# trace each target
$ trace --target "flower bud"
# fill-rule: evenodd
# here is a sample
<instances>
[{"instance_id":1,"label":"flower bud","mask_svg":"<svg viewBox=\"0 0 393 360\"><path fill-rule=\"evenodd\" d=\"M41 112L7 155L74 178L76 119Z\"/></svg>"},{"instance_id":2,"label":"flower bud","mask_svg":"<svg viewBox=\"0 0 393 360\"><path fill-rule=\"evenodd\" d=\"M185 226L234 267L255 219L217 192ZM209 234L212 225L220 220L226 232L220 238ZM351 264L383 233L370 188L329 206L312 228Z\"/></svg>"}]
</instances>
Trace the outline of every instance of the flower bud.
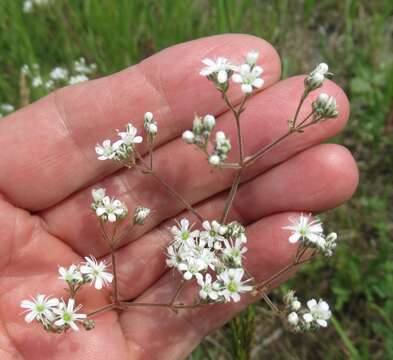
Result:
<instances>
[{"instance_id":1,"label":"flower bud","mask_svg":"<svg viewBox=\"0 0 393 360\"><path fill-rule=\"evenodd\" d=\"M92 192L92 196L95 203L100 202L102 201L106 194L106 190L104 188L101 188L97 189L93 189Z\"/></svg>"},{"instance_id":2,"label":"flower bud","mask_svg":"<svg viewBox=\"0 0 393 360\"><path fill-rule=\"evenodd\" d=\"M337 116L338 115L338 111L336 109L336 102L335 98L324 93L321 93L318 97L312 104L313 109L314 109L317 114L324 118L332 118Z\"/></svg>"},{"instance_id":3,"label":"flower bud","mask_svg":"<svg viewBox=\"0 0 393 360\"><path fill-rule=\"evenodd\" d=\"M85 329L85 330L89 331L94 329L95 327L95 321L93 320L88 319L84 320L82 324Z\"/></svg>"},{"instance_id":4,"label":"flower bud","mask_svg":"<svg viewBox=\"0 0 393 360\"><path fill-rule=\"evenodd\" d=\"M151 211L150 209L142 206L138 206L135 210L133 220L134 218L134 224L137 224L142 225L147 217L148 217Z\"/></svg>"},{"instance_id":5,"label":"flower bud","mask_svg":"<svg viewBox=\"0 0 393 360\"><path fill-rule=\"evenodd\" d=\"M246 56L246 63L250 65L250 66L255 65L257 61L259 56L259 52L258 52L254 50L248 52Z\"/></svg>"},{"instance_id":6,"label":"flower bud","mask_svg":"<svg viewBox=\"0 0 393 360\"><path fill-rule=\"evenodd\" d=\"M153 119L153 114L150 112L146 112L144 116L145 123L146 122L151 122Z\"/></svg>"},{"instance_id":7,"label":"flower bud","mask_svg":"<svg viewBox=\"0 0 393 360\"><path fill-rule=\"evenodd\" d=\"M218 155L214 154L209 157L209 163L214 166L215 166L219 165L220 161L220 157Z\"/></svg>"},{"instance_id":8,"label":"flower bud","mask_svg":"<svg viewBox=\"0 0 393 360\"><path fill-rule=\"evenodd\" d=\"M213 116L209 114L205 116L203 120L203 124L205 128L207 131L211 131L214 127L216 123L214 116Z\"/></svg>"},{"instance_id":9,"label":"flower bud","mask_svg":"<svg viewBox=\"0 0 393 360\"><path fill-rule=\"evenodd\" d=\"M194 140L195 140L195 136L193 132L189 130L188 130L184 132L183 133L182 137L185 142L189 144L193 144Z\"/></svg>"},{"instance_id":10,"label":"flower bud","mask_svg":"<svg viewBox=\"0 0 393 360\"><path fill-rule=\"evenodd\" d=\"M298 314L296 312L292 312L288 315L287 319L289 324L295 326L298 324L299 320Z\"/></svg>"},{"instance_id":11,"label":"flower bud","mask_svg":"<svg viewBox=\"0 0 393 360\"><path fill-rule=\"evenodd\" d=\"M146 131L147 129L147 133L151 135L156 135L158 131L158 126L154 123L152 123L148 125Z\"/></svg>"},{"instance_id":12,"label":"flower bud","mask_svg":"<svg viewBox=\"0 0 393 360\"><path fill-rule=\"evenodd\" d=\"M313 72L315 73L310 73L310 74L305 80L305 86L307 91L311 91L316 89L322 86L323 82L325 78L323 74L319 72Z\"/></svg>"},{"instance_id":13,"label":"flower bud","mask_svg":"<svg viewBox=\"0 0 393 360\"><path fill-rule=\"evenodd\" d=\"M294 300L291 305L291 308L296 311L300 309L301 307L301 302L297 300Z\"/></svg>"}]
</instances>

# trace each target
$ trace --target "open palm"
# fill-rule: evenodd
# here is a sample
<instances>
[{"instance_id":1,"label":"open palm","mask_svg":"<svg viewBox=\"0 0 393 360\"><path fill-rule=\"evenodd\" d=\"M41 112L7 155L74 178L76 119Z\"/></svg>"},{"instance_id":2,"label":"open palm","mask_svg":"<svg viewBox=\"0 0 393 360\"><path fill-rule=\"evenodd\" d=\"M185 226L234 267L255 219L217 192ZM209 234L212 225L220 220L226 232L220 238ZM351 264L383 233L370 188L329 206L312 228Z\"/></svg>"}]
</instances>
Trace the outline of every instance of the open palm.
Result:
<instances>
[{"instance_id":1,"label":"open palm","mask_svg":"<svg viewBox=\"0 0 393 360\"><path fill-rule=\"evenodd\" d=\"M204 57L223 56L239 61L249 49L259 50L264 71L265 88L252 97L242 118L242 126L246 155L250 154L284 133L303 90L303 76L280 81L280 60L274 49L261 39L243 35L225 35L207 38L179 45L164 51L131 68L109 77L62 89L0 121L0 359L6 359L151 359L183 359L208 332L226 322L245 306L248 299L238 304L216 305L198 309L182 310L177 314L166 308L135 308L119 313L112 311L96 317L96 330L56 335L46 333L37 325L29 325L24 322L19 305L22 299L41 293L59 297L66 296L63 282L58 280L57 266L80 262L85 255L107 258L109 250L100 236L98 223L90 209L92 187L102 187L126 202L130 210L141 204L155 210L146 223L124 239L117 251L120 295L122 299L155 302L168 301L175 290L179 280L165 268L164 246L171 241L167 228L174 218L184 217L194 218L153 179L136 171L120 169L115 163L97 161L94 146L98 141L110 137L113 129L120 128L129 120L141 130L145 111L153 112L160 128L155 155L155 170L208 219L219 218L234 172L213 170L194 147L184 145L179 137L190 126L194 113L216 115L220 127L232 138L236 138L233 120L212 84L198 74ZM339 132L345 124L349 113L346 96L333 82L326 82L322 90L337 98L339 117L306 130L304 134L294 134L245 171L230 217L247 225L248 249L246 267L259 282L289 263L297 248L287 242L287 235L282 228L291 212L318 212L337 206L351 196L357 184L357 168L349 152L338 145L319 143ZM91 311L109 302L109 292L87 287L78 296L77 302L84 304L83 312ZM232 103L241 99L241 93L234 90L229 92ZM188 297L187 289L181 297Z\"/></svg>"}]
</instances>

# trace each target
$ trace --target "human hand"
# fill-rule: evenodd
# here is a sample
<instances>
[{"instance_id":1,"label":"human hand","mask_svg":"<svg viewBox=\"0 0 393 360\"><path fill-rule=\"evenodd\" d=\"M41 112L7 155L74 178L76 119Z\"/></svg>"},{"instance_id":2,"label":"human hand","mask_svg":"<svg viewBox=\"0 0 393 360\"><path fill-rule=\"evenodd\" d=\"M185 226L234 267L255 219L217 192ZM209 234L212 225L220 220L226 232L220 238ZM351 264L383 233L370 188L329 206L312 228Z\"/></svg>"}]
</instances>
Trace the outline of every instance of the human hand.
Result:
<instances>
[{"instance_id":1,"label":"human hand","mask_svg":"<svg viewBox=\"0 0 393 360\"><path fill-rule=\"evenodd\" d=\"M89 208L92 187L104 187L127 203L130 210L141 204L155 210L145 225L125 239L117 251L120 298L153 302L169 300L179 281L165 267L164 247L172 240L167 229L175 217L192 216L180 213L185 210L151 179L133 170L126 172L113 163L97 161L93 145L109 135L111 129L120 128L130 120L141 129L144 111L153 111L160 127L155 154L155 170L207 218L215 218L222 207L233 176L231 171L212 171L206 160L194 148L184 145L179 137L189 125L195 111L201 114L212 113L218 118L218 124L231 138L235 138L233 120L213 86L198 74L204 57L224 56L235 59L251 49L259 50L264 71L265 87L250 99L242 120L242 127L246 154L250 154L285 131L303 90L303 76L280 81L280 64L278 56L270 45L258 38L242 35L224 35L198 40L170 48L131 68L109 77L62 89L0 121L0 166L2 173L0 180L0 237L1 241L0 262L0 353L2 359L105 359L183 359L208 332L228 321L252 299L247 297L240 303L174 312L165 308L133 308L121 313L111 311L97 317L94 331L55 335L35 330L24 322L19 305L21 300L41 292L60 297L66 294L55 270L57 266L79 262L88 254L104 258L108 256L107 246L101 238L97 221ZM287 242L287 233L281 229L291 212L318 212L335 207L349 198L356 187L358 178L356 166L349 152L338 145L317 145L339 132L345 124L349 111L346 96L335 84L327 81L319 92L324 91L336 97L340 114L338 118L320 124L300 136L291 137L245 171L230 217L247 225L248 251L246 267L258 281L263 281L291 261L297 247ZM78 294L78 303L83 303L85 313L108 303L108 292L98 292L88 288ZM240 93L231 90L229 96L233 103L242 98ZM180 295L185 298L193 290L188 288Z\"/></svg>"}]
</instances>

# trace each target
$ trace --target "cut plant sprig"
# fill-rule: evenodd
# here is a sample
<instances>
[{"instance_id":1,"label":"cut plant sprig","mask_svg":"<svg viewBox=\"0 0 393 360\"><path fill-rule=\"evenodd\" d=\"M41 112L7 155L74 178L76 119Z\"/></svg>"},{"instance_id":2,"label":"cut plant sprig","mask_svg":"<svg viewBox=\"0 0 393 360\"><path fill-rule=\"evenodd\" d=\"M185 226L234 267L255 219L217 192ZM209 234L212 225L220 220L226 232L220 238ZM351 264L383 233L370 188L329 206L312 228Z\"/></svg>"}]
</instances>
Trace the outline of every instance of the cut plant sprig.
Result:
<instances>
[{"instance_id":1,"label":"cut plant sprig","mask_svg":"<svg viewBox=\"0 0 393 360\"><path fill-rule=\"evenodd\" d=\"M25 299L20 305L29 312L26 316L26 322L38 321L47 331L62 332L71 329L77 331L81 323L86 330L92 330L96 325L90 318L111 310L125 310L132 307L163 307L176 311L241 301L244 295L262 297L273 311L294 331L304 331L326 326L331 313L326 301L311 299L304 308L292 293L286 297L284 309L280 309L268 296L271 287L299 266L314 259L318 255L331 256L337 244L337 233L325 234L321 222L303 214L290 220L292 224L283 226L283 230L291 232L287 240L297 248L293 261L259 284L246 269L245 260L247 239L245 227L237 221L228 221L244 169L266 154L290 135L301 133L307 128L338 115L336 100L323 92L312 102L310 111L303 119L299 118L306 100L311 92L321 87L326 76L330 75L327 64L319 64L305 79L303 92L286 132L266 146L247 156L245 152L241 116L246 109L247 100L257 91L263 87L263 68L258 64L259 56L258 51L250 51L245 57L243 64L236 65L224 57L202 60L205 66L199 73L213 83L233 117L238 145L237 162L229 162L228 158L232 149L231 140L222 130L216 130L217 120L212 114L195 115L192 130L185 131L182 136L184 141L199 148L213 168L236 170L225 204L218 219L207 220L179 193L158 175L153 167L154 145L158 130L157 122L152 112L146 112L143 119L144 135L147 144L148 160L144 159L138 147L144 140L132 124L128 123L123 131L118 131L119 139L114 141L108 139L97 145L95 149L100 161L115 161L127 168L134 168L155 179L198 220L199 224L193 224L185 217L169 229L172 239L166 250L166 263L180 278L173 294L168 301L155 303L127 301L122 300L119 293L116 254L117 245L137 226L142 226L151 213L150 209L141 205L136 207L130 217L128 207L124 201L108 195L105 189L101 188L92 190L93 201L91 207L99 223L102 237L108 246L111 262L111 272L107 271L109 264L90 256L82 263L59 268L60 279L67 283L70 297L67 301L39 295L31 301ZM80 289L90 283L95 289L100 290L113 284L109 304L85 314L79 314L80 305L76 305L75 299ZM179 301L184 285L193 282L195 289L194 299L189 304ZM231 86L237 86L243 94L241 101L235 105L229 100L228 91Z\"/></svg>"}]
</instances>

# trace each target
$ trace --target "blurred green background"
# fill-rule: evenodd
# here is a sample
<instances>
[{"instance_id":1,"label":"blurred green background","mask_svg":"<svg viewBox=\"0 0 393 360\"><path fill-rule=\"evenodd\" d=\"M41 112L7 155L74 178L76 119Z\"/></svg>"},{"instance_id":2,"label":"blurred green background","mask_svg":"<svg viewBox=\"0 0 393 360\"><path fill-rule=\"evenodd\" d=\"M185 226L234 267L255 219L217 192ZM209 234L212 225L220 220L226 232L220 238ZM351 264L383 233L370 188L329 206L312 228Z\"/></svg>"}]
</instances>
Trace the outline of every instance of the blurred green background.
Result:
<instances>
[{"instance_id":1,"label":"blurred green background","mask_svg":"<svg viewBox=\"0 0 393 360\"><path fill-rule=\"evenodd\" d=\"M177 43L208 35L229 32L251 33L264 38L273 44L282 56L284 77L309 71L321 60L327 61L336 75L335 80L346 90L351 102L351 119L344 133L335 140L349 148L357 159L361 174L361 182L355 197L347 204L322 216L331 227L340 231L342 241L335 257L330 260L308 265L288 284L298 290L300 296L321 296L334 306L334 318L329 328L312 334L293 335L283 331L281 323L271 317L263 303L253 306L225 327L208 336L189 359L393 359L393 186L393 0L387 0L285 0L279 1L235 0L169 0L165 1L135 0L49 0L47 5L34 6L30 12L23 12L23 0L0 0L0 104L9 103L18 108L29 98L33 100L43 96L48 90L21 83L21 66L39 63L42 74L48 74L56 66L72 67L75 60L82 56L90 63L97 63L97 70L93 76L109 74L135 63L161 49ZM272 296L278 299L282 290L277 290Z\"/></svg>"}]
</instances>

